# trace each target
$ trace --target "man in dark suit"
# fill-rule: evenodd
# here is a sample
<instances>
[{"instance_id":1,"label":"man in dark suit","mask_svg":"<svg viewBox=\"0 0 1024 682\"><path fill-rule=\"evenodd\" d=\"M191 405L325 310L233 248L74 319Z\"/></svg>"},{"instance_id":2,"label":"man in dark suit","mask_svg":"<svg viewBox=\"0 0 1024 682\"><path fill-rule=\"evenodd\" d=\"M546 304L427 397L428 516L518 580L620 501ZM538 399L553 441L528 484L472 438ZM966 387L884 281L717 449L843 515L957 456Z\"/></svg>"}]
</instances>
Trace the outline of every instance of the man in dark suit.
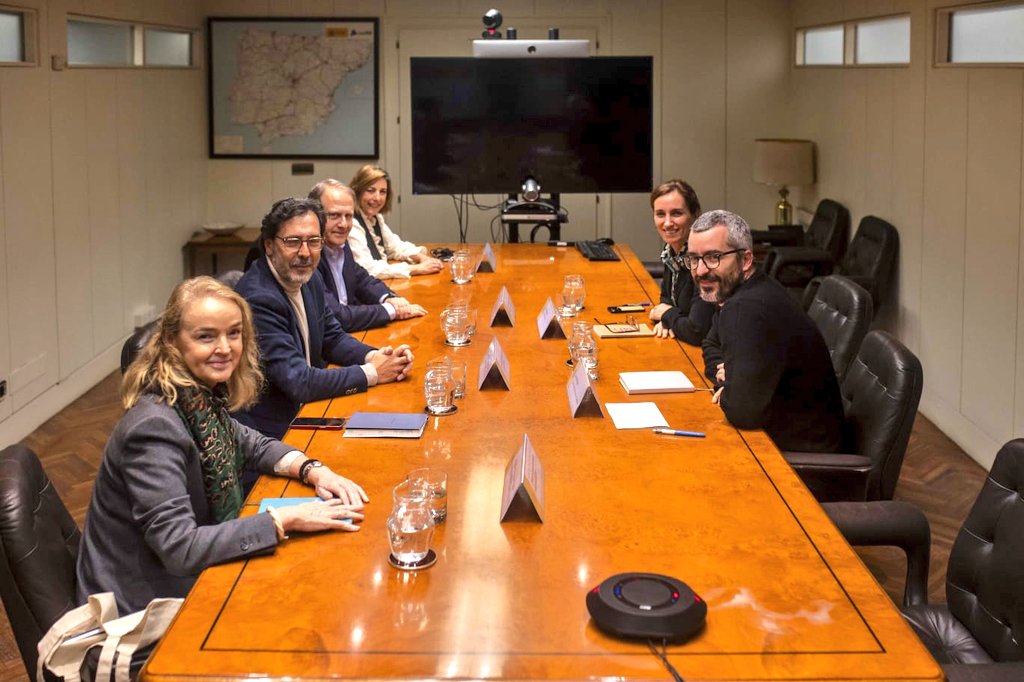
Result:
<instances>
[{"instance_id":1,"label":"man in dark suit","mask_svg":"<svg viewBox=\"0 0 1024 682\"><path fill-rule=\"evenodd\" d=\"M252 308L265 373L266 389L258 402L248 412L237 415L239 420L274 438L282 437L303 403L356 393L376 384L403 380L411 368L413 358L408 346L373 348L354 339L344 331L325 301L325 288L317 269L323 244L324 214L319 203L309 199L285 199L276 203L262 221L261 239L265 257L255 260L235 288ZM328 368L328 363L342 365Z\"/></svg>"},{"instance_id":2,"label":"man in dark suit","mask_svg":"<svg viewBox=\"0 0 1024 682\"><path fill-rule=\"evenodd\" d=\"M399 296L380 280L372 276L356 262L348 245L348 237L352 228L355 205L355 195L351 188L334 179L326 179L316 184L309 194L309 198L321 201L326 217L325 244L318 268L327 290L327 303L345 330L351 332L364 330L385 325L392 321L425 315L427 311L421 306L411 303Z\"/></svg>"}]
</instances>

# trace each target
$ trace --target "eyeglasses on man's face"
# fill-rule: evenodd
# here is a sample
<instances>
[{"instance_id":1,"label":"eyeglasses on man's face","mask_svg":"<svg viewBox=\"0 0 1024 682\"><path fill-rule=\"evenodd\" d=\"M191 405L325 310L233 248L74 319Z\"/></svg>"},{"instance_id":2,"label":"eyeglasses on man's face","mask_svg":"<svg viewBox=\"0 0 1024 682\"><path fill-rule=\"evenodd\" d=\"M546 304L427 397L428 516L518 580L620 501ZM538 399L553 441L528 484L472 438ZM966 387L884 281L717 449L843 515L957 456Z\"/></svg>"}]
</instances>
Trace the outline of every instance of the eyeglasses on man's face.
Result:
<instances>
[{"instance_id":1,"label":"eyeglasses on man's face","mask_svg":"<svg viewBox=\"0 0 1024 682\"><path fill-rule=\"evenodd\" d=\"M312 252L321 250L325 240L319 236L312 237L304 239L292 236L294 237L274 237L283 244L286 251L293 252L299 251L304 243Z\"/></svg>"},{"instance_id":2,"label":"eyeglasses on man's face","mask_svg":"<svg viewBox=\"0 0 1024 682\"><path fill-rule=\"evenodd\" d=\"M700 261L703 261L706 268L710 270L716 269L720 264L723 257L729 255L746 251L748 249L734 249L726 252L712 252L702 255L691 254L687 253L682 256L683 263L689 270L696 270Z\"/></svg>"}]
</instances>

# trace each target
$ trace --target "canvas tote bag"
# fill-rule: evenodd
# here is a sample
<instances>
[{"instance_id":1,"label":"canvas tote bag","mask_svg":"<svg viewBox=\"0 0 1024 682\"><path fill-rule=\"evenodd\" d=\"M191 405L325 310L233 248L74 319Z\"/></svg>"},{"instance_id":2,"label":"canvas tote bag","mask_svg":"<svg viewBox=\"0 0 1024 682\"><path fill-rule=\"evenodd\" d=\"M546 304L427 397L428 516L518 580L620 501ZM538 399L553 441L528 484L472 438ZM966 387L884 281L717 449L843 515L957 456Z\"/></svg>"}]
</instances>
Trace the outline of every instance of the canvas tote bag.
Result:
<instances>
[{"instance_id":1,"label":"canvas tote bag","mask_svg":"<svg viewBox=\"0 0 1024 682\"><path fill-rule=\"evenodd\" d=\"M113 593L107 592L88 596L87 603L67 612L54 624L38 644L37 682L45 682L44 667L66 682L80 682L80 668L90 649L96 646L102 646L96 674L96 681L128 682L130 678L130 662L135 651L155 643L165 632L182 604L182 599L164 598L152 600L145 609L119 618Z\"/></svg>"}]
</instances>

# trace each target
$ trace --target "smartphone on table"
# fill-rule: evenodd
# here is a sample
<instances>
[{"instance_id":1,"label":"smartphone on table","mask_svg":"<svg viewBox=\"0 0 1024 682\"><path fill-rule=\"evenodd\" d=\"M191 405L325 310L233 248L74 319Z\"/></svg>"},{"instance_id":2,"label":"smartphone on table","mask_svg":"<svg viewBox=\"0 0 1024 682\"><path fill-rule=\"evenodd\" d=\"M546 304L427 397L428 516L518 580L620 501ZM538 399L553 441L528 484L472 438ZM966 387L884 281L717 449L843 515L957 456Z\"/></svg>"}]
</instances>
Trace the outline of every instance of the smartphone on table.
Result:
<instances>
[{"instance_id":1,"label":"smartphone on table","mask_svg":"<svg viewBox=\"0 0 1024 682\"><path fill-rule=\"evenodd\" d=\"M298 417L291 422L291 428L295 429L310 430L342 430L346 420L343 418L328 418L324 417L320 418Z\"/></svg>"}]
</instances>

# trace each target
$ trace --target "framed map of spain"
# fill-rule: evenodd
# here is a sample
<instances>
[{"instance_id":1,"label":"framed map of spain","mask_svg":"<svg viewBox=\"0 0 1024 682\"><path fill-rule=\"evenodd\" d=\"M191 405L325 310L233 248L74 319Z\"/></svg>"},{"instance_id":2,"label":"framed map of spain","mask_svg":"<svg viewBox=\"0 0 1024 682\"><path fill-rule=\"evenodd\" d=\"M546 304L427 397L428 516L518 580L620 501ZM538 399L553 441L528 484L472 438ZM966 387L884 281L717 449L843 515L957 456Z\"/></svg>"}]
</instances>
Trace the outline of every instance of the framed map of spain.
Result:
<instances>
[{"instance_id":1,"label":"framed map of spain","mask_svg":"<svg viewBox=\"0 0 1024 682\"><path fill-rule=\"evenodd\" d=\"M378 157L378 53L379 20L375 18L208 18L209 119L209 149L211 158L338 158L369 159Z\"/></svg>"}]
</instances>

